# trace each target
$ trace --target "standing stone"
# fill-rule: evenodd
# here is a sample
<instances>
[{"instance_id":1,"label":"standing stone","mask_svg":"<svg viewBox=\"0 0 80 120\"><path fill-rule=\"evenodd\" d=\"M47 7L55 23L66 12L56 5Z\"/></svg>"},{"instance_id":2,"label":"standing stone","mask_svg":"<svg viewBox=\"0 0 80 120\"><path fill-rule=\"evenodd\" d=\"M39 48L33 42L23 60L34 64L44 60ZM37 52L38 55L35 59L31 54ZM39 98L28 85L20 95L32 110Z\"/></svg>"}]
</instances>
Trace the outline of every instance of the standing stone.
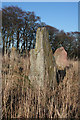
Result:
<instances>
[{"instance_id":1,"label":"standing stone","mask_svg":"<svg viewBox=\"0 0 80 120\"><path fill-rule=\"evenodd\" d=\"M43 86L47 83L45 82L49 83L49 85L53 87L53 89L56 84L55 73L55 71L53 57L53 55L49 41L49 37L48 32L47 32L45 27L41 28L38 28L36 35L36 42L35 49L32 49L30 52L30 71L29 78L34 85L39 85L41 87L45 87Z\"/></svg>"},{"instance_id":2,"label":"standing stone","mask_svg":"<svg viewBox=\"0 0 80 120\"><path fill-rule=\"evenodd\" d=\"M67 52L65 51L64 47L59 47L61 48L58 48L55 52L53 56L54 56L56 64L58 69L64 70L65 67L68 66Z\"/></svg>"},{"instance_id":3,"label":"standing stone","mask_svg":"<svg viewBox=\"0 0 80 120\"><path fill-rule=\"evenodd\" d=\"M67 58L67 53L64 48L65 47L62 47L58 48L55 52L53 56L56 64L55 63L56 69L56 78L58 85L60 81L64 81L63 80L66 75L66 67L68 67L69 66Z\"/></svg>"}]
</instances>

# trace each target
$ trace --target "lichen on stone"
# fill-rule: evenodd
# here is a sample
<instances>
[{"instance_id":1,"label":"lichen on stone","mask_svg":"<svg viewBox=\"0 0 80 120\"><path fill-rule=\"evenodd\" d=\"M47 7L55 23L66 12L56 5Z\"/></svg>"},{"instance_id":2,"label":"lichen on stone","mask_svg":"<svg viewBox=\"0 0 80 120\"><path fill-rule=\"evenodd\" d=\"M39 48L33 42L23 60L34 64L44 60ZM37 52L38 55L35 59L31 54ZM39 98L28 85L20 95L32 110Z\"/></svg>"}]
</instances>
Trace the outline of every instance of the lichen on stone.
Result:
<instances>
[{"instance_id":1,"label":"lichen on stone","mask_svg":"<svg viewBox=\"0 0 80 120\"><path fill-rule=\"evenodd\" d=\"M50 86L51 84L53 88L56 84L56 80L54 71L54 67L53 62L54 64L53 55L49 41L49 35L45 27L42 28L38 28L37 30L36 37L36 42L35 49L30 52L30 65L31 63L30 68L30 72L29 76L30 78L33 82L34 85L34 78L35 80L35 81L37 84L38 85L41 87L44 87L45 80L47 82L49 82Z\"/></svg>"}]
</instances>

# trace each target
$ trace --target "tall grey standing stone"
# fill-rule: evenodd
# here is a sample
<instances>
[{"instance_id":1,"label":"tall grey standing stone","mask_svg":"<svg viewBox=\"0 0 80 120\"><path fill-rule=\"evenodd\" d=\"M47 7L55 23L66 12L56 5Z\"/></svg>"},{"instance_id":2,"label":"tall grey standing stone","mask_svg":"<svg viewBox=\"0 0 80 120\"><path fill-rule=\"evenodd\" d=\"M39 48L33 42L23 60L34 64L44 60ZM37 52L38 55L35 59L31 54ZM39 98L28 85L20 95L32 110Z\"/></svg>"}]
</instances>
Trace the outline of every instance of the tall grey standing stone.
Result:
<instances>
[{"instance_id":1,"label":"tall grey standing stone","mask_svg":"<svg viewBox=\"0 0 80 120\"><path fill-rule=\"evenodd\" d=\"M55 73L56 73L54 65L53 56L53 55L49 41L49 37L48 32L47 32L45 27L41 28L38 28L36 35L36 42L35 49L32 49L30 52L30 71L29 78L33 84L34 85L39 85L39 87L45 87L43 86L47 83L46 82L50 83L48 84L53 87L53 89L56 84L56 80L55 75L56 77Z\"/></svg>"}]
</instances>

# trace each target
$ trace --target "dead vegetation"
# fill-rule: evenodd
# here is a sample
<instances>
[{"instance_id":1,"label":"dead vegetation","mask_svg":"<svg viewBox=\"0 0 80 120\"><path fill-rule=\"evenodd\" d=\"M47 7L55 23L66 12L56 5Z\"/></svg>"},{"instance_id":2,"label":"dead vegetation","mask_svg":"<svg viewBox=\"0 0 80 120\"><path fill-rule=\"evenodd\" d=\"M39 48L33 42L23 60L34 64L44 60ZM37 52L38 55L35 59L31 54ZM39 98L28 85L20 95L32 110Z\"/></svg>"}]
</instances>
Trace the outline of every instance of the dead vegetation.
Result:
<instances>
[{"instance_id":1,"label":"dead vegetation","mask_svg":"<svg viewBox=\"0 0 80 120\"><path fill-rule=\"evenodd\" d=\"M67 69L66 75L64 78L63 82L60 82L55 89L56 90L52 90L48 85L48 83L46 83L43 89L40 89L36 84L34 85L38 87L34 87L31 83L30 79L28 77L30 63L29 62L29 56L20 56L22 55L15 53L17 52L13 52L10 58L7 55L3 57L2 66L2 114L3 118L79 118L80 116L79 112L80 114L79 107L80 109L79 96L79 87L80 87L78 75L79 74L77 70L78 61L75 61L75 62L71 68Z\"/></svg>"}]
</instances>

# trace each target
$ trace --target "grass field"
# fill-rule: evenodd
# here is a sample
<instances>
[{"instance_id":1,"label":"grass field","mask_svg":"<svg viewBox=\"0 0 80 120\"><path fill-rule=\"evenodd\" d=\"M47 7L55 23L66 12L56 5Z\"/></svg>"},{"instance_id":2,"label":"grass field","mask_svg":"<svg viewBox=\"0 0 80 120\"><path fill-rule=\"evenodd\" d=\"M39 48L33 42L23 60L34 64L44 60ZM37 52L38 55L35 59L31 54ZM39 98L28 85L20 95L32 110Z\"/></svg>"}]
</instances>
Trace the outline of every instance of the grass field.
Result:
<instances>
[{"instance_id":1,"label":"grass field","mask_svg":"<svg viewBox=\"0 0 80 120\"><path fill-rule=\"evenodd\" d=\"M80 85L79 82L79 74L78 68L80 61L69 60L69 63L73 65L72 67L67 69L66 74L66 75L64 78L63 82L60 82L55 89L56 90L53 90L46 84L43 89L40 89L37 85L37 88L32 86L31 82L28 77L29 71L29 58L27 57L22 56L22 57L16 53L13 53L11 57L10 58L6 55L7 56L3 57L2 66L2 97L2 112L3 118L79 118L80 116L79 112L80 114L79 107L80 109L79 96Z\"/></svg>"},{"instance_id":2,"label":"grass field","mask_svg":"<svg viewBox=\"0 0 80 120\"><path fill-rule=\"evenodd\" d=\"M1 75L2 63L2 55L0 50L0 101L2 101L2 80ZM2 110L2 102L0 102L0 118L1 120Z\"/></svg>"}]
</instances>

